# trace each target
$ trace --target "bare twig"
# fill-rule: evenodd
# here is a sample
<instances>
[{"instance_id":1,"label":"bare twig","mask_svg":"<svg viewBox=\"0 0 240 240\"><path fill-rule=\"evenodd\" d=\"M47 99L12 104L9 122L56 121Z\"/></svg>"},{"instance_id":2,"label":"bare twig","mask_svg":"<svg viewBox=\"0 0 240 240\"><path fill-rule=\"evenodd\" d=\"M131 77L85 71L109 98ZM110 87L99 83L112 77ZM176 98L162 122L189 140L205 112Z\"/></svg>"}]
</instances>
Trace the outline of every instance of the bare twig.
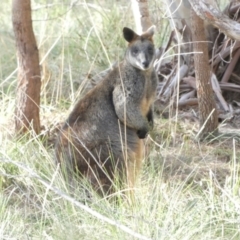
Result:
<instances>
[{"instance_id":1,"label":"bare twig","mask_svg":"<svg viewBox=\"0 0 240 240\"><path fill-rule=\"evenodd\" d=\"M212 59L209 61L213 61L213 67L217 65L219 63L229 55L230 55L231 51L233 53L235 51L240 47L240 41L237 41L236 44L235 43L233 47L232 45L228 47L223 50L218 54L214 56L214 60Z\"/></svg>"},{"instance_id":2,"label":"bare twig","mask_svg":"<svg viewBox=\"0 0 240 240\"><path fill-rule=\"evenodd\" d=\"M225 111L229 111L228 105L227 104L225 100L222 95L220 86L215 74L212 74L211 77L211 81L213 90L215 93L217 97Z\"/></svg>"},{"instance_id":3,"label":"bare twig","mask_svg":"<svg viewBox=\"0 0 240 240\"><path fill-rule=\"evenodd\" d=\"M191 106L198 105L198 99L196 98L191 98L183 101L179 101L178 106L179 107Z\"/></svg>"},{"instance_id":4,"label":"bare twig","mask_svg":"<svg viewBox=\"0 0 240 240\"><path fill-rule=\"evenodd\" d=\"M168 99L171 96L174 91L175 87L176 88L178 81L180 82L183 77L186 76L188 70L188 66L186 65L182 65L179 70L173 78L171 82L164 93L163 93Z\"/></svg>"},{"instance_id":5,"label":"bare twig","mask_svg":"<svg viewBox=\"0 0 240 240\"><path fill-rule=\"evenodd\" d=\"M221 82L225 83L223 82L228 82L229 79L236 65L239 60L240 54L240 49L238 49L234 54L234 55L230 63L227 68L221 81Z\"/></svg>"}]
</instances>

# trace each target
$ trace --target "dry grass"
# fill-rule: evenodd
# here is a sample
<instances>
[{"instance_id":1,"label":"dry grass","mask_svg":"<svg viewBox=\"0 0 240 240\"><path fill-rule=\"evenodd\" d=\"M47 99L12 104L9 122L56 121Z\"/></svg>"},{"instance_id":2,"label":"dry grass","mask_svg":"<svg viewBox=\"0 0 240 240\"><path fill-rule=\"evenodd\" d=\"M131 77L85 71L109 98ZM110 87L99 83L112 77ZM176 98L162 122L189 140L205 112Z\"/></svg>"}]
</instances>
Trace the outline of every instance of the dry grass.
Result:
<instances>
[{"instance_id":1,"label":"dry grass","mask_svg":"<svg viewBox=\"0 0 240 240\"><path fill-rule=\"evenodd\" d=\"M109 63L121 59L125 45L121 37L121 30L123 26L133 27L133 23L129 1L93 1L86 6L84 1L77 1L73 6L66 0L61 1L55 0L50 4L47 0L33 3L33 15L35 32L40 48L43 83L41 112L44 140L41 135L30 138L14 139L14 108L16 81L16 63L14 41L10 20L10 1L4 2L0 16L2 27L0 38L4 50L0 56L0 185L1 189L0 200L0 239L7 239L150 239L239 239L240 235L239 167L240 151L238 138L220 137L213 142L198 143L195 139L198 129L197 122L191 121L156 118L156 126L154 132L146 141L146 157L140 178L135 190L135 204L131 206L121 195L120 190L116 201L98 197L84 181L73 191L69 191L61 174L54 163L53 140L56 135L55 127L65 119L77 98L83 94L92 76L108 67ZM159 12L163 11L162 5L153 0L150 8L160 29L164 21L159 18ZM156 40L159 44L165 36L159 34ZM92 22L89 18L89 11L96 21ZM91 192L91 199L86 194L85 189Z\"/></svg>"}]
</instances>

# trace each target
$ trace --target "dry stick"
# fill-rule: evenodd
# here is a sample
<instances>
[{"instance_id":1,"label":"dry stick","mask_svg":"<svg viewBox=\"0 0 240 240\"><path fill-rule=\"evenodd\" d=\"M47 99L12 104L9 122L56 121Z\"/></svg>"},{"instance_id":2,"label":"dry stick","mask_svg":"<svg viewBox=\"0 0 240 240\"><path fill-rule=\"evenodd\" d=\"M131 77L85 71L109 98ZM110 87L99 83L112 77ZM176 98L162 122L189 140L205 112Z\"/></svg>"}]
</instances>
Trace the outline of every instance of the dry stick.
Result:
<instances>
[{"instance_id":1,"label":"dry stick","mask_svg":"<svg viewBox=\"0 0 240 240\"><path fill-rule=\"evenodd\" d=\"M220 86L222 90L226 90L236 92L240 92L240 86L236 84L230 83L219 83Z\"/></svg>"},{"instance_id":2,"label":"dry stick","mask_svg":"<svg viewBox=\"0 0 240 240\"><path fill-rule=\"evenodd\" d=\"M233 81L240 82L240 78L236 73L232 73L231 76Z\"/></svg>"},{"instance_id":3,"label":"dry stick","mask_svg":"<svg viewBox=\"0 0 240 240\"><path fill-rule=\"evenodd\" d=\"M213 90L215 93L220 102L223 107L225 111L229 111L229 108L226 102L221 93L221 89L218 81L215 75L213 74L212 73L211 81ZM191 76L183 78L183 81L188 84L194 89L196 89L196 85L195 78ZM184 100L180 99L180 103L179 106L184 106L189 104L193 105L195 103L195 99L190 101L184 101L187 99L185 98Z\"/></svg>"},{"instance_id":4,"label":"dry stick","mask_svg":"<svg viewBox=\"0 0 240 240\"><path fill-rule=\"evenodd\" d=\"M192 90L192 91L182 94L180 98L179 102L184 101L190 98L193 98L195 96L196 92L196 90Z\"/></svg>"},{"instance_id":5,"label":"dry stick","mask_svg":"<svg viewBox=\"0 0 240 240\"><path fill-rule=\"evenodd\" d=\"M240 49L238 49L235 53L230 63L227 68L227 70L226 70L222 79L221 82L224 83L228 82L229 79L239 59L240 55Z\"/></svg>"},{"instance_id":6,"label":"dry stick","mask_svg":"<svg viewBox=\"0 0 240 240\"><path fill-rule=\"evenodd\" d=\"M224 86L220 87L224 90L228 91L239 92L240 92L240 89L235 89L230 87Z\"/></svg>"},{"instance_id":7,"label":"dry stick","mask_svg":"<svg viewBox=\"0 0 240 240\"><path fill-rule=\"evenodd\" d=\"M180 71L176 73L176 74L172 80L170 84L164 93L164 94L168 99L171 96L175 89L177 85L178 80L179 81L181 81L182 78L186 75L188 70L188 66L186 65L182 65L179 70Z\"/></svg>"},{"instance_id":8,"label":"dry stick","mask_svg":"<svg viewBox=\"0 0 240 240\"><path fill-rule=\"evenodd\" d=\"M213 61L213 67L222 61L222 60L228 56L230 51L234 52L234 51L240 47L240 41L237 41L235 45L234 46L230 46L226 48L223 52L216 55L214 61L213 59L210 61Z\"/></svg>"},{"instance_id":9,"label":"dry stick","mask_svg":"<svg viewBox=\"0 0 240 240\"><path fill-rule=\"evenodd\" d=\"M204 129L208 121L213 114L216 109L213 109L208 116L204 123L199 131L196 136L196 138L197 140Z\"/></svg>"},{"instance_id":10,"label":"dry stick","mask_svg":"<svg viewBox=\"0 0 240 240\"><path fill-rule=\"evenodd\" d=\"M235 89L240 90L240 86L236 84L232 83L219 83L219 85L220 85L222 89L228 88L231 89Z\"/></svg>"},{"instance_id":11,"label":"dry stick","mask_svg":"<svg viewBox=\"0 0 240 240\"><path fill-rule=\"evenodd\" d=\"M192 87L188 84L181 83L180 86L180 90L190 90L188 91L192 90Z\"/></svg>"},{"instance_id":12,"label":"dry stick","mask_svg":"<svg viewBox=\"0 0 240 240\"><path fill-rule=\"evenodd\" d=\"M183 78L183 82L185 82L185 84L183 83L181 83L180 88L182 90L187 90L196 89L196 84L194 83L195 79L194 77L190 76L188 77ZM221 90L225 90L237 92L240 92L240 85L232 83L224 83L218 82L219 85ZM240 81L240 77L238 77L235 73L231 74Z\"/></svg>"},{"instance_id":13,"label":"dry stick","mask_svg":"<svg viewBox=\"0 0 240 240\"><path fill-rule=\"evenodd\" d=\"M49 190L49 189L53 192L76 206L81 209L100 220L109 224L116 227L126 233L136 238L144 240L152 240L140 234L135 232L129 228L119 223L118 222L108 218L105 216L95 211L81 203L77 201L73 198L69 196L65 193L58 189L54 187L46 181L41 178L38 174L31 169L18 162L13 161L9 159L1 159L2 162L10 163L25 171L32 177L36 179L42 184Z\"/></svg>"},{"instance_id":14,"label":"dry stick","mask_svg":"<svg viewBox=\"0 0 240 240\"><path fill-rule=\"evenodd\" d=\"M240 6L240 4L236 4L238 5L232 6L230 7L229 12L230 14L234 14L239 10Z\"/></svg>"},{"instance_id":15,"label":"dry stick","mask_svg":"<svg viewBox=\"0 0 240 240\"><path fill-rule=\"evenodd\" d=\"M166 88L171 84L172 76L174 73L176 69L176 66L175 66L167 80L166 80L164 84L160 90L158 94L158 97L162 96L164 93Z\"/></svg>"},{"instance_id":16,"label":"dry stick","mask_svg":"<svg viewBox=\"0 0 240 240\"><path fill-rule=\"evenodd\" d=\"M224 111L229 111L229 109L228 105L223 97L221 93L221 89L219 85L219 83L217 79L215 74L212 73L211 80L213 90L215 93L222 106L224 109Z\"/></svg>"},{"instance_id":17,"label":"dry stick","mask_svg":"<svg viewBox=\"0 0 240 240\"><path fill-rule=\"evenodd\" d=\"M179 101L178 106L178 107L191 106L198 105L198 99L196 98L191 98L181 101Z\"/></svg>"},{"instance_id":18,"label":"dry stick","mask_svg":"<svg viewBox=\"0 0 240 240\"><path fill-rule=\"evenodd\" d=\"M186 83L194 89L196 89L196 81L195 77L189 76L184 78L183 77L183 82L185 82Z\"/></svg>"},{"instance_id":19,"label":"dry stick","mask_svg":"<svg viewBox=\"0 0 240 240\"><path fill-rule=\"evenodd\" d=\"M196 93L196 90L195 89L191 91L182 95L178 103L178 107L182 107L187 106L197 105L198 104L198 100L199 99L195 98L194 97Z\"/></svg>"}]
</instances>

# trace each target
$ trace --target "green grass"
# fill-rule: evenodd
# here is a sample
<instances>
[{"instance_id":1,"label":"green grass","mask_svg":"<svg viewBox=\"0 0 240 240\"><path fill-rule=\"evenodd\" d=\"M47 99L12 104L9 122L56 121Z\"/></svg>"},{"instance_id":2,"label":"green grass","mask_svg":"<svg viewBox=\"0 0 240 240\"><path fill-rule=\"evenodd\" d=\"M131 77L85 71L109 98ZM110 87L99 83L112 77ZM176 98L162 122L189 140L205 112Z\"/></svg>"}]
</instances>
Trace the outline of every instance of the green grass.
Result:
<instances>
[{"instance_id":1,"label":"green grass","mask_svg":"<svg viewBox=\"0 0 240 240\"><path fill-rule=\"evenodd\" d=\"M123 198L116 202L109 201L105 198L101 198L93 194L91 199L86 198L85 193L80 188L71 193L67 190L65 182L53 162L53 151L43 146L40 139L23 140L16 142L8 140L1 152L1 181L2 191L0 196L1 208L1 221L0 227L2 236L6 239L33 239L37 238L44 239L131 239L130 234L122 230L122 225L134 232L152 239L236 239L240 238L239 225L240 216L239 211L239 182L238 163L233 152L229 152L231 161L221 159L221 153L214 154L212 150L217 147L223 147L224 143L206 146L202 146L192 140L184 142L183 137L177 141L182 141L181 145L173 146L169 144L165 146L149 143L151 149L150 156L146 161L139 181L136 187L135 198L135 203L132 207ZM157 127L159 134L166 125L159 123ZM110 220L121 225L112 225ZM107 217L107 222L103 221L102 216ZM192 147L196 149L199 151L193 151ZM182 133L178 132L178 136Z\"/></svg>"},{"instance_id":2,"label":"green grass","mask_svg":"<svg viewBox=\"0 0 240 240\"><path fill-rule=\"evenodd\" d=\"M199 239L240 239L240 204L239 195L240 191L239 170L240 143L231 139L221 139L215 142L198 143L194 139L197 127L196 123L174 122L157 118L153 139L149 138L146 143L146 159L135 190L135 203L131 206L125 198L117 197L117 201L99 197L84 183L73 191L69 191L61 174L54 162L54 151L50 143L38 136L27 138L16 139L14 135L14 117L15 91L17 82L15 46L11 23L11 0L3 1L0 13L0 40L2 48L0 56L0 219L0 239L7 239L101 239L182 239L186 240ZM87 90L91 77L110 66L109 65L123 57L125 45L121 33L124 26L134 27L134 24L129 1L89 1L88 8L82 0L71 6L70 1L63 0L45 1L32 1L34 29L40 52L43 86L41 96L41 121L44 128L43 135L54 137L54 127L66 118L75 101ZM152 0L150 8L159 31L155 38L157 46L167 38L165 30L166 20L160 19L160 13L164 11L161 3ZM87 188L91 193L91 199L87 197L83 187Z\"/></svg>"}]
</instances>

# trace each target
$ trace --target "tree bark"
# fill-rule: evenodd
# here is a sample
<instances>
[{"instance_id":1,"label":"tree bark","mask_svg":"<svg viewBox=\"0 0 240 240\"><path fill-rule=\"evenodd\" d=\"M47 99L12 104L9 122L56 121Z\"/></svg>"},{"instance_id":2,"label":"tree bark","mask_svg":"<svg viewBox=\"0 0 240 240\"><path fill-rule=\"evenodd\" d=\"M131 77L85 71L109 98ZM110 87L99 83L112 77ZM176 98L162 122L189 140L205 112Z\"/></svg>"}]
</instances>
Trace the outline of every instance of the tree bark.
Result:
<instances>
[{"instance_id":1,"label":"tree bark","mask_svg":"<svg viewBox=\"0 0 240 240\"><path fill-rule=\"evenodd\" d=\"M31 0L12 0L12 20L16 43L18 62L18 83L16 97L15 124L15 129L18 134L27 132L32 128L37 135L40 131L40 121L39 112L40 100L41 82L39 60L39 55L34 34L33 32L31 14Z\"/></svg>"},{"instance_id":2,"label":"tree bark","mask_svg":"<svg viewBox=\"0 0 240 240\"><path fill-rule=\"evenodd\" d=\"M204 21L199 17L197 15L194 10L191 11L192 29L193 44L194 54L194 61L196 80L197 93L198 97L199 113L199 122L201 131L199 135L200 139L203 139L211 133L217 133L218 123L218 115L216 109L216 105L214 99L214 94L212 89L209 63L208 50L208 45L206 39L204 28Z\"/></svg>"},{"instance_id":3,"label":"tree bark","mask_svg":"<svg viewBox=\"0 0 240 240\"><path fill-rule=\"evenodd\" d=\"M145 31L150 27L152 26L152 21L151 23L148 7L148 0L132 0L132 10L133 12L136 25L136 30L138 34L142 34Z\"/></svg>"}]
</instances>

